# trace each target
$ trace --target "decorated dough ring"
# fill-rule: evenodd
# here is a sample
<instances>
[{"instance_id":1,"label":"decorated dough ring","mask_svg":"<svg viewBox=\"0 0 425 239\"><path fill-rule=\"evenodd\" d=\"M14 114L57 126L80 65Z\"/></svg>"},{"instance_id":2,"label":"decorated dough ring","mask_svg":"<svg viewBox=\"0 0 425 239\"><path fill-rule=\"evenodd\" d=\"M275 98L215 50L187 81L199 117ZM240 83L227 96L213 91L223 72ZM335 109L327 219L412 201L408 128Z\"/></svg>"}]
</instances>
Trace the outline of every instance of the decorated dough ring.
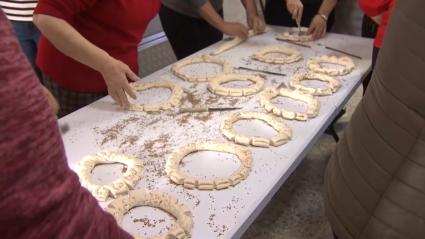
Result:
<instances>
[{"instance_id":1,"label":"decorated dough ring","mask_svg":"<svg viewBox=\"0 0 425 239\"><path fill-rule=\"evenodd\" d=\"M141 161L138 159L127 155L110 152L102 152L94 155L90 155L83 158L78 164L78 168L77 172L83 186L89 190L98 201L106 201L110 196L115 198L119 195L127 193L130 190L134 188L137 183L143 176L143 167ZM101 185L96 184L91 181L91 173L95 166L101 164L112 164L117 163L124 164L127 168L122 177L119 178L109 184Z\"/></svg>"},{"instance_id":2,"label":"decorated dough ring","mask_svg":"<svg viewBox=\"0 0 425 239\"><path fill-rule=\"evenodd\" d=\"M302 57L301 53L297 50L292 48L282 47L267 47L255 53L253 56L254 59L263 62L273 64L287 64L291 63L296 62L302 59ZM281 53L287 55L286 57L276 57L266 56L271 53Z\"/></svg>"},{"instance_id":3,"label":"decorated dough ring","mask_svg":"<svg viewBox=\"0 0 425 239\"><path fill-rule=\"evenodd\" d=\"M178 77L184 80L195 82L200 82L207 81L213 78L224 74L228 74L232 72L233 69L229 62L216 58L214 58L208 55L202 55L204 56L188 59L182 60L174 64L171 69L172 73ZM181 67L182 68L188 65L194 64L198 64L200 63L210 63L217 64L222 66L222 72L217 74L211 75L204 75L196 76L185 73L181 71Z\"/></svg>"},{"instance_id":4,"label":"decorated dough ring","mask_svg":"<svg viewBox=\"0 0 425 239\"><path fill-rule=\"evenodd\" d=\"M202 190L213 190L215 189L220 190L236 185L247 177L251 171L252 163L252 156L250 151L244 147L233 144L223 143L211 141L207 141L203 142L189 144L182 147L173 153L166 163L166 172L172 181L177 184L182 185L186 188L191 189L196 188ZM221 178L209 180L198 179L182 174L179 169L179 165L185 156L198 151L213 151L229 153L238 156L241 163L239 168L233 174L226 178Z\"/></svg>"},{"instance_id":5,"label":"decorated dough ring","mask_svg":"<svg viewBox=\"0 0 425 239\"><path fill-rule=\"evenodd\" d=\"M154 81L156 82L144 83L136 83L132 84L133 89L137 91L142 91L153 88L167 88L172 91L171 95L168 100L160 103L154 104L147 104L143 105L137 104L132 104L129 108L129 110L136 111L156 112L162 110L166 110L179 105L181 100L183 96L183 92L182 88L178 85L174 83L167 81Z\"/></svg>"},{"instance_id":6,"label":"decorated dough ring","mask_svg":"<svg viewBox=\"0 0 425 239\"><path fill-rule=\"evenodd\" d=\"M250 95L255 94L262 90L264 86L264 80L261 76L255 75L230 74L225 74L215 78L210 81L208 86L208 90L216 94L226 96L246 96ZM220 85L227 82L235 81L239 81L237 80L244 81L250 81L255 83L254 85L242 88L229 88Z\"/></svg>"},{"instance_id":7,"label":"decorated dough ring","mask_svg":"<svg viewBox=\"0 0 425 239\"><path fill-rule=\"evenodd\" d=\"M251 145L259 147L279 146L284 144L291 139L292 133L291 129L272 115L258 112L240 112L242 113L237 113L227 116L220 126L221 133L228 139L233 141L238 144L247 145ZM233 126L237 121L242 120L248 120L250 119L256 119L264 121L278 132L278 134L270 139L261 137L248 137L240 135L233 130Z\"/></svg>"},{"instance_id":8,"label":"decorated dough ring","mask_svg":"<svg viewBox=\"0 0 425 239\"><path fill-rule=\"evenodd\" d=\"M157 236L151 238L159 239L178 238L187 239L185 238L190 238L191 231L193 226L193 221L191 212L183 205L178 203L176 199L162 193L148 192L144 190L135 190L124 196L121 196L111 202L106 209L109 213L113 215L119 225L121 226L125 214L133 208L141 206L153 207L161 209L173 216L176 220L176 222L169 231ZM144 237L133 235L137 239L144 239Z\"/></svg>"},{"instance_id":9,"label":"decorated dough ring","mask_svg":"<svg viewBox=\"0 0 425 239\"><path fill-rule=\"evenodd\" d=\"M332 77L329 76L324 74L314 73L307 73L305 74L295 74L289 82L289 85L296 90L299 90L305 93L307 93L315 96L319 96L330 95L334 93L341 87L341 83L337 80ZM301 81L305 81L308 80L317 80L325 82L327 82L327 87L323 88L317 88L304 86L301 82Z\"/></svg>"},{"instance_id":10,"label":"decorated dough ring","mask_svg":"<svg viewBox=\"0 0 425 239\"><path fill-rule=\"evenodd\" d=\"M275 89L273 88L269 88L265 90L260 94L260 104L265 108L267 112L272 112L276 115L281 116L286 119L293 120L305 121L318 115L320 109L319 102L316 98L309 94L302 93L301 91L294 90L290 90L286 88ZM276 106L270 101L277 96L283 96L288 97L292 99L305 102L307 105L307 112L299 112L289 111L285 109L281 109Z\"/></svg>"},{"instance_id":11,"label":"decorated dough ring","mask_svg":"<svg viewBox=\"0 0 425 239\"><path fill-rule=\"evenodd\" d=\"M307 66L310 70L314 72L321 73L333 76L339 76L349 74L355 67L355 65L351 58L347 57L341 57L322 55L324 56L310 58L307 62ZM320 64L325 63L335 64L343 66L343 68L328 68L324 67Z\"/></svg>"},{"instance_id":12,"label":"decorated dough ring","mask_svg":"<svg viewBox=\"0 0 425 239\"><path fill-rule=\"evenodd\" d=\"M298 29L298 27L294 27L292 28L291 28L287 31L283 32L283 33L279 38L283 39L284 40L299 42L303 42L312 41L313 39L312 35L310 34L308 34L308 28L304 27L301 27L301 29Z\"/></svg>"}]
</instances>

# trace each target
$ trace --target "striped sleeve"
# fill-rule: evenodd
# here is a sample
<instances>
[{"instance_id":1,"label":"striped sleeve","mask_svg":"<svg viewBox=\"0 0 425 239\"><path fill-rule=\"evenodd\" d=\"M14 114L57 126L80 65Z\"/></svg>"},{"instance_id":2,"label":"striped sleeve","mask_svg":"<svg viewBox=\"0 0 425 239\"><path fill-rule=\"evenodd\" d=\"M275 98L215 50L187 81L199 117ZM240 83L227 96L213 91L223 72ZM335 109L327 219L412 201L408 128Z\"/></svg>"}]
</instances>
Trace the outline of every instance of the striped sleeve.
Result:
<instances>
[{"instance_id":1,"label":"striped sleeve","mask_svg":"<svg viewBox=\"0 0 425 239\"><path fill-rule=\"evenodd\" d=\"M0 6L8 18L9 20L16 21L32 21L32 18L34 10L37 4L37 0L0 0Z\"/></svg>"}]
</instances>

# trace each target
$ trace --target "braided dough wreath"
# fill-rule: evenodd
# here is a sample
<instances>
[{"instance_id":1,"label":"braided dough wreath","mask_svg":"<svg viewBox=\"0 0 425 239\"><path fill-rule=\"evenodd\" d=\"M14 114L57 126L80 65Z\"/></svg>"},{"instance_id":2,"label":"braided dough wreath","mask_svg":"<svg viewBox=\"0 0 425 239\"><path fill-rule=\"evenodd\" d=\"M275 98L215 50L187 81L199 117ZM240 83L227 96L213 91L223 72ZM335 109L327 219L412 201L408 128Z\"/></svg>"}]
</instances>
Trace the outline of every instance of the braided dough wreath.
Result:
<instances>
[{"instance_id":1,"label":"braided dough wreath","mask_svg":"<svg viewBox=\"0 0 425 239\"><path fill-rule=\"evenodd\" d=\"M213 78L221 75L228 74L232 72L233 68L230 64L224 60L216 58L214 58L208 55L202 55L204 56L188 59L182 60L174 64L171 69L172 73L181 79L193 82L200 82L207 81ZM182 68L188 65L194 64L198 64L200 63L211 63L219 65L223 66L222 67L222 72L217 74L212 75L196 76L185 73L181 71L181 67Z\"/></svg>"},{"instance_id":2,"label":"braided dough wreath","mask_svg":"<svg viewBox=\"0 0 425 239\"><path fill-rule=\"evenodd\" d=\"M268 114L257 112L240 112L242 113L237 113L227 116L220 126L221 133L228 139L233 141L238 144L247 145L251 145L261 147L279 146L284 144L290 140L292 135L292 132L290 128L273 116ZM240 135L232 129L234 124L235 123L240 120L248 120L250 119L256 119L264 121L278 132L278 134L270 139L261 137L248 137Z\"/></svg>"},{"instance_id":3,"label":"braided dough wreath","mask_svg":"<svg viewBox=\"0 0 425 239\"><path fill-rule=\"evenodd\" d=\"M255 75L231 74L225 74L227 75L222 75L215 78L210 81L208 86L208 90L216 94L226 96L246 96L258 93L260 91L264 88L264 80L261 76ZM230 88L221 86L221 84L232 81L238 81L236 80L245 81L250 81L255 83L254 85L242 88Z\"/></svg>"},{"instance_id":4,"label":"braided dough wreath","mask_svg":"<svg viewBox=\"0 0 425 239\"><path fill-rule=\"evenodd\" d=\"M211 141L206 141L204 142L187 144L173 153L166 163L166 172L172 181L177 184L182 185L186 188L191 189L196 188L202 190L213 190L215 189L220 190L236 185L247 177L251 171L252 163L252 155L250 151L244 147L232 144L223 143ZM182 174L179 169L179 165L185 156L198 151L213 151L229 153L237 156L241 163L239 168L233 174L226 178L221 178L210 180L204 180L191 177Z\"/></svg>"},{"instance_id":5,"label":"braided dough wreath","mask_svg":"<svg viewBox=\"0 0 425 239\"><path fill-rule=\"evenodd\" d=\"M295 74L289 82L289 85L296 90L302 91L302 92L316 96L319 96L330 95L336 92L341 87L341 83L337 80L327 75L316 73L308 73L304 74ZM304 86L301 82L301 81L305 81L308 80L317 80L325 82L327 82L327 87L323 88L317 88Z\"/></svg>"},{"instance_id":6,"label":"braided dough wreath","mask_svg":"<svg viewBox=\"0 0 425 239\"><path fill-rule=\"evenodd\" d=\"M176 222L169 231L154 237L149 237L152 239L162 239L177 238L185 239L190 238L191 231L193 226L193 221L191 212L183 205L178 203L176 199L162 193L148 192L144 190L135 190L124 196L121 196L114 200L107 206L106 211L113 215L118 224L121 226L125 214L133 208L141 206L147 206L161 209L173 216L176 220ZM133 237L137 239L143 239L146 237L137 236Z\"/></svg>"},{"instance_id":7,"label":"braided dough wreath","mask_svg":"<svg viewBox=\"0 0 425 239\"><path fill-rule=\"evenodd\" d=\"M89 190L98 201L106 201L110 196L115 198L119 195L127 193L130 190L134 188L137 183L143 176L143 166L140 160L136 158L127 155L110 152L101 152L94 155L90 155L83 158L78 164L78 168L77 173L83 186ZM117 163L124 164L127 168L122 177L119 178L109 184L101 185L96 184L91 181L91 173L95 166L101 164L112 164Z\"/></svg>"},{"instance_id":8,"label":"braided dough wreath","mask_svg":"<svg viewBox=\"0 0 425 239\"><path fill-rule=\"evenodd\" d=\"M298 27L294 27L292 28L291 28L287 31L283 32L283 34L278 38L285 40L299 42L306 42L314 40L311 34L308 34L308 28L304 27L302 27L299 29Z\"/></svg>"},{"instance_id":9,"label":"braided dough wreath","mask_svg":"<svg viewBox=\"0 0 425 239\"><path fill-rule=\"evenodd\" d=\"M183 96L183 92L182 88L178 85L174 83L167 81L154 81L156 82L144 83L136 83L132 84L133 89L137 91L142 91L153 88L167 88L172 91L171 95L168 100L160 103L154 104L147 104L143 105L137 104L132 104L129 108L129 110L136 111L156 112L162 110L166 110L179 105L181 100Z\"/></svg>"},{"instance_id":10,"label":"braided dough wreath","mask_svg":"<svg viewBox=\"0 0 425 239\"><path fill-rule=\"evenodd\" d=\"M316 98L309 94L306 94L296 90L290 90L286 88L275 89L273 88L269 88L265 90L260 94L260 105L265 108L267 112L272 112L276 115L281 116L286 119L293 120L305 121L318 115L320 109L319 102ZM283 96L288 97L292 99L305 102L307 105L307 112L299 112L289 111L285 109L281 109L276 106L272 104L271 100L278 96Z\"/></svg>"},{"instance_id":11,"label":"braided dough wreath","mask_svg":"<svg viewBox=\"0 0 425 239\"><path fill-rule=\"evenodd\" d=\"M276 64L287 64L291 63L296 62L302 59L302 55L301 54L298 50L292 48L273 46L275 47L268 47L261 50L255 53L253 56L254 59L265 63ZM274 57L268 56L266 55L271 53L281 53L288 56L285 57Z\"/></svg>"},{"instance_id":12,"label":"braided dough wreath","mask_svg":"<svg viewBox=\"0 0 425 239\"><path fill-rule=\"evenodd\" d=\"M324 56L310 58L307 62L307 66L311 71L319 73L326 74L332 76L339 76L349 74L355 67L355 65L352 59L348 57L341 57L322 55ZM324 67L320 64L327 63L339 65L343 66L343 68L330 68Z\"/></svg>"}]
</instances>

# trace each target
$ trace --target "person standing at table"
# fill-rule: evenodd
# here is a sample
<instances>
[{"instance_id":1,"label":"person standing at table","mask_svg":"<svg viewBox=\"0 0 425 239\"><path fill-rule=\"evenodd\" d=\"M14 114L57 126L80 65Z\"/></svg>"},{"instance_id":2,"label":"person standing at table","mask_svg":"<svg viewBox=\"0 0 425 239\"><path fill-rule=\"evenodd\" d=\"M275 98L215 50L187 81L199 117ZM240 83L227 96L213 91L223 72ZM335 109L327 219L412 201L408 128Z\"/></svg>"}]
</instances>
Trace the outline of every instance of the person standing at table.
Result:
<instances>
[{"instance_id":1,"label":"person standing at table","mask_svg":"<svg viewBox=\"0 0 425 239\"><path fill-rule=\"evenodd\" d=\"M380 49L382 45L386 29L388 24L394 7L396 3L396 0L359 0L360 9L361 8L365 14L367 16L378 25L378 27L375 38L374 42L374 46L372 52L372 72L363 81L363 88L365 93L371 79L371 77L378 55Z\"/></svg>"},{"instance_id":2,"label":"person standing at table","mask_svg":"<svg viewBox=\"0 0 425 239\"><path fill-rule=\"evenodd\" d=\"M150 20L157 14L160 4L160 0L115 0L111 1L83 0L64 1L60 0L40 0L35 10L34 17L34 22L41 31L43 35L41 39L37 59L37 63L42 72L44 83L57 99L60 105L59 117L66 115L104 96L108 93L120 106L125 107L129 106L127 95L136 98L135 93L129 85L128 80L134 81L140 78L133 72L138 72L137 53L137 47Z\"/></svg>"},{"instance_id":3,"label":"person standing at table","mask_svg":"<svg viewBox=\"0 0 425 239\"><path fill-rule=\"evenodd\" d=\"M30 65L21 51L19 44L6 17L0 8L0 148L0 234L2 239L51 239L55 238L66 239L129 239L134 238L121 229L111 214L102 210L95 198L85 189L81 186L77 175L71 171L67 164L64 147L58 128L57 120L49 105L49 98L45 94L40 83L33 73Z\"/></svg>"},{"instance_id":4,"label":"person standing at table","mask_svg":"<svg viewBox=\"0 0 425 239\"><path fill-rule=\"evenodd\" d=\"M425 88L423 77L425 73L425 52L424 48L425 34L425 16L422 12L425 8L425 0L411 0L409 1L398 1L394 9L369 87L352 115L341 140L329 160L325 175L324 185L326 214L332 228L339 239L423 239L425 235Z\"/></svg>"},{"instance_id":5,"label":"person standing at table","mask_svg":"<svg viewBox=\"0 0 425 239\"><path fill-rule=\"evenodd\" d=\"M245 39L248 35L248 28L242 24L234 22L227 22L223 20L223 0L163 0L159 14L162 26L177 58L181 59L223 39L223 33L232 36L237 36ZM248 26L257 32L263 31L265 27L263 20L258 16L256 6L254 0L241 0L246 10Z\"/></svg>"},{"instance_id":6,"label":"person standing at table","mask_svg":"<svg viewBox=\"0 0 425 239\"><path fill-rule=\"evenodd\" d=\"M318 39L324 36L332 27L335 20L334 9L338 0L267 0L265 8L265 20L267 24L291 27L295 27L299 25L303 27L309 27L309 34L312 34L313 39Z\"/></svg>"},{"instance_id":7,"label":"person standing at table","mask_svg":"<svg viewBox=\"0 0 425 239\"><path fill-rule=\"evenodd\" d=\"M36 56L37 54L38 44L40 37L40 33L36 26L32 23L33 17L33 11L37 4L37 0L0 0L0 7L4 12L9 20L10 20L15 31L21 47L27 58L31 64L39 79L41 79L41 74L38 68L35 63Z\"/></svg>"}]
</instances>

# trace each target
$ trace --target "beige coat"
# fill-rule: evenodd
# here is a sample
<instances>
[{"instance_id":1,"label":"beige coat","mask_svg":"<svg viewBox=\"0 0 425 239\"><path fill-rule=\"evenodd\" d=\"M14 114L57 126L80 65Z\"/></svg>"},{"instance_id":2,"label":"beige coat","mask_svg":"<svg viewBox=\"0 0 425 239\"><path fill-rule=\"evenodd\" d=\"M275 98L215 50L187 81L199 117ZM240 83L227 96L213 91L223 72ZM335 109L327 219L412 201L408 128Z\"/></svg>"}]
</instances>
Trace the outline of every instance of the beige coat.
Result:
<instances>
[{"instance_id":1,"label":"beige coat","mask_svg":"<svg viewBox=\"0 0 425 239\"><path fill-rule=\"evenodd\" d=\"M340 239L425 239L425 0L420 0L398 1L388 28L371 83L365 96L354 113L350 122L329 163L325 177L326 203L327 214L334 230Z\"/></svg>"}]
</instances>

